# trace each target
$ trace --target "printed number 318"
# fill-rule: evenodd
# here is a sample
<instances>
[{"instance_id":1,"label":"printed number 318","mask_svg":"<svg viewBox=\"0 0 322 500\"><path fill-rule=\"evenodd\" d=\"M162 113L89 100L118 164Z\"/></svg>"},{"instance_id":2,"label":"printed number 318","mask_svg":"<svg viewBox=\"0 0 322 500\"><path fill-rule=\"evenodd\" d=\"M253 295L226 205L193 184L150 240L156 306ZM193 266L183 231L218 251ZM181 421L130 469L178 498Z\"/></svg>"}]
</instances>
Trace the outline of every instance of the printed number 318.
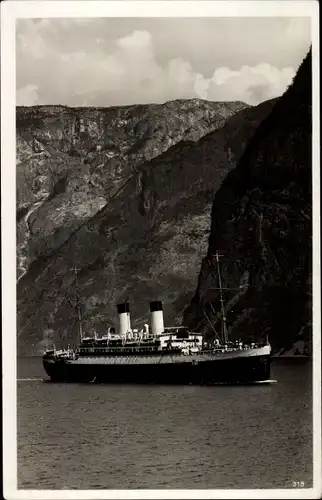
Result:
<instances>
[{"instance_id":1,"label":"printed number 318","mask_svg":"<svg viewBox=\"0 0 322 500\"><path fill-rule=\"evenodd\" d=\"M303 488L305 485L304 481L293 481L292 484L294 488Z\"/></svg>"}]
</instances>

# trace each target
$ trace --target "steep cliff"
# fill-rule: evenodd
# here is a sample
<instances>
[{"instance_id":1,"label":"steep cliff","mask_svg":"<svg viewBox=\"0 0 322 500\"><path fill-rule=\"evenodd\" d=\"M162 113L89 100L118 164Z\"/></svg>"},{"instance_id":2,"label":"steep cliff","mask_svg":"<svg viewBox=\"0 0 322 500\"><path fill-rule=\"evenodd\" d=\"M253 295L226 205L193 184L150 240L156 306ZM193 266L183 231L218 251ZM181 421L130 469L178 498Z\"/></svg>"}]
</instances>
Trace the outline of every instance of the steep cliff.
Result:
<instances>
[{"instance_id":1,"label":"steep cliff","mask_svg":"<svg viewBox=\"0 0 322 500\"><path fill-rule=\"evenodd\" d=\"M159 155L175 144L183 140L197 140L209 132L222 127L228 118L238 111L247 107L243 102L215 103L196 99L172 101L161 105L144 105L106 108L69 108L61 106L42 106L27 108L17 108L17 203L18 277L24 274L32 262L39 257L47 255L60 246L79 227L102 209L135 172L138 165ZM44 224L36 224L36 219Z\"/></svg>"},{"instance_id":2,"label":"steep cliff","mask_svg":"<svg viewBox=\"0 0 322 500\"><path fill-rule=\"evenodd\" d=\"M254 130L271 109L274 100L253 108L237 103L207 103L193 100L173 103L154 108L160 113L157 117L149 106L137 108L146 110L150 130L141 119L138 130L121 129L127 125L115 120L107 133L107 124L85 145L69 123L70 116L81 115L83 120L98 110L76 110L49 108L18 110L23 116L18 125L18 153L21 160L18 213L21 243L25 245L20 258L21 273L18 285L18 348L21 353L38 353L50 336L58 343L75 340L77 332L76 320L70 302L74 293L74 278L70 268L76 265L80 270L79 277L83 308L84 326L87 332L102 332L108 324L115 321L115 303L130 298L134 326L147 320L149 299L158 298L164 301L167 323L180 323L183 311L191 299L202 257L206 251L212 201L216 191L229 170L234 168ZM99 112L124 114L127 108L112 109ZM97 130L88 120L86 130ZM105 146L110 139L114 145ZM182 108L177 118L179 103ZM140 140L140 129L145 140Z\"/></svg>"},{"instance_id":3,"label":"steep cliff","mask_svg":"<svg viewBox=\"0 0 322 500\"><path fill-rule=\"evenodd\" d=\"M311 149L311 54L307 55L298 72L293 83L275 105L271 113L261 124L248 145L237 166L225 179L215 197L212 209L211 230L207 254L202 263L197 290L189 308L185 311L184 320L191 327L211 335L207 315L218 330L221 317L219 313L218 276L214 255L217 251L222 254L221 263L224 286L230 289L225 291L227 310L227 321L231 337L262 339L268 336L275 350L289 349L296 341L304 340L309 346L311 334L312 294L311 288L312 266L312 201L311 178L312 172Z\"/></svg>"}]
</instances>

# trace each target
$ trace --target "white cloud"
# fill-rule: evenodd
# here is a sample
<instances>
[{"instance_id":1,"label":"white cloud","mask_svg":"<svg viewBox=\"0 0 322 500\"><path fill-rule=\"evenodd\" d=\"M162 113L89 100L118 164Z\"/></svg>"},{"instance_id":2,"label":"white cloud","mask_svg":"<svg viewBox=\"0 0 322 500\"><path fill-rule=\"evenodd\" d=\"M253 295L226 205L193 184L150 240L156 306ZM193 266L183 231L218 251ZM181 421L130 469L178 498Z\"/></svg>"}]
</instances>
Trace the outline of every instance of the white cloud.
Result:
<instances>
[{"instance_id":1,"label":"white cloud","mask_svg":"<svg viewBox=\"0 0 322 500\"><path fill-rule=\"evenodd\" d=\"M225 67L216 63L217 52L226 51L224 42L217 50L210 46L205 60L205 48L202 44L202 40L195 36L194 58L197 50L204 62L208 59L207 71L202 71L202 65L196 70L189 57L189 49L183 56L169 57L160 57L160 32L155 35L147 29L135 29L123 36L108 36L107 26L102 20L98 21L96 33L93 29L93 21L65 20L56 21L50 20L25 20L19 22L17 33L17 104L56 104L79 105L87 104L100 106L155 102L162 102L173 99L198 97L211 100L240 100L253 104L281 95L291 82L297 68L292 66L278 67L271 63L261 61L258 48L257 64L250 65L234 63L234 67ZM286 39L291 39L291 33L298 33L299 45L305 46L303 23L295 22L293 26L289 24L283 25ZM170 32L164 32L164 40L172 36ZM76 40L70 36L74 29ZM189 44L195 33L191 33ZM118 20L121 27L123 21Z\"/></svg>"},{"instance_id":2,"label":"white cloud","mask_svg":"<svg viewBox=\"0 0 322 500\"><path fill-rule=\"evenodd\" d=\"M282 95L296 74L294 68L284 68L280 70L267 63L261 63L254 67L246 66L241 67L239 71L233 71L225 67L217 69L211 78L208 93L208 99L212 99L216 96L221 100L244 100L251 104L256 104L261 100L273 98Z\"/></svg>"}]
</instances>

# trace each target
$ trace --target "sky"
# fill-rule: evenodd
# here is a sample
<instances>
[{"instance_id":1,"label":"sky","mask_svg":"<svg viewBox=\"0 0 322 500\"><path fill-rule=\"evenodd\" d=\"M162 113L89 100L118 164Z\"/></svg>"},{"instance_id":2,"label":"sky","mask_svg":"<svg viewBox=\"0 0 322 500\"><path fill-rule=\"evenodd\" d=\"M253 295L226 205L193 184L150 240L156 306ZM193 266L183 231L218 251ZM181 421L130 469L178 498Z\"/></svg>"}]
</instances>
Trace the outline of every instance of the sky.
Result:
<instances>
[{"instance_id":1,"label":"sky","mask_svg":"<svg viewBox=\"0 0 322 500\"><path fill-rule=\"evenodd\" d=\"M123 18L19 19L16 26L16 105L58 104L73 106L107 106L166 102L173 99L200 98L215 101L243 101L252 105L282 95L292 80L299 66L309 49L311 41L309 18L216 18Z\"/></svg>"}]
</instances>

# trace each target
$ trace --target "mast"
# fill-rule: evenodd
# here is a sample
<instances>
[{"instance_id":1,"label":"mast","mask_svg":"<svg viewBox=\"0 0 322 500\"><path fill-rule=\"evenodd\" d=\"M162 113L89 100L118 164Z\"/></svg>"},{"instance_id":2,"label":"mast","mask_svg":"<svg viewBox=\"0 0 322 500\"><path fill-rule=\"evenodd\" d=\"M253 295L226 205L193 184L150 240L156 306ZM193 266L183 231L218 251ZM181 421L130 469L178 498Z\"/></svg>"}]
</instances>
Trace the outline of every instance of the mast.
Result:
<instances>
[{"instance_id":1,"label":"mast","mask_svg":"<svg viewBox=\"0 0 322 500\"><path fill-rule=\"evenodd\" d=\"M220 339L218 334L213 324L207 314L204 308L203 310L204 314L210 325L214 332L216 336L220 343ZM211 306L211 303L210 304Z\"/></svg>"},{"instance_id":2,"label":"mast","mask_svg":"<svg viewBox=\"0 0 322 500\"><path fill-rule=\"evenodd\" d=\"M216 251L216 257L217 267L218 277L220 296L221 309L222 321L222 334L224 342L225 344L227 341L227 333L226 320L223 297L221 275L219 261L219 257L222 256L218 254L218 251Z\"/></svg>"},{"instance_id":3,"label":"mast","mask_svg":"<svg viewBox=\"0 0 322 500\"><path fill-rule=\"evenodd\" d=\"M75 275L75 287L76 303L75 308L76 306L78 317L79 330L79 334L80 344L82 341L83 337L82 320L80 304L80 299L78 283L78 273L80 270L75 267L70 270L73 271Z\"/></svg>"}]
</instances>

